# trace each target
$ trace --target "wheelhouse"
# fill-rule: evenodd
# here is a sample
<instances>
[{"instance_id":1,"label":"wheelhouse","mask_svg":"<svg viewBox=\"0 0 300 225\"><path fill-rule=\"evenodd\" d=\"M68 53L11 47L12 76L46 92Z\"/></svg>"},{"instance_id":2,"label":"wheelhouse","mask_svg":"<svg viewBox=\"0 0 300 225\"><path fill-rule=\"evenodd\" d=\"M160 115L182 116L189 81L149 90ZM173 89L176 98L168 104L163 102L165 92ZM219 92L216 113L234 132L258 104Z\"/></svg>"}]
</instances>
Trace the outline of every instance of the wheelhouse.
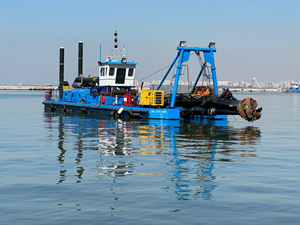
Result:
<instances>
[{"instance_id":1,"label":"wheelhouse","mask_svg":"<svg viewBox=\"0 0 300 225\"><path fill-rule=\"evenodd\" d=\"M135 72L135 68L137 64L136 62L128 62L127 63L126 58L122 58L121 62L119 61L107 61L100 64L99 69L99 86L112 87L133 87L134 85Z\"/></svg>"}]
</instances>

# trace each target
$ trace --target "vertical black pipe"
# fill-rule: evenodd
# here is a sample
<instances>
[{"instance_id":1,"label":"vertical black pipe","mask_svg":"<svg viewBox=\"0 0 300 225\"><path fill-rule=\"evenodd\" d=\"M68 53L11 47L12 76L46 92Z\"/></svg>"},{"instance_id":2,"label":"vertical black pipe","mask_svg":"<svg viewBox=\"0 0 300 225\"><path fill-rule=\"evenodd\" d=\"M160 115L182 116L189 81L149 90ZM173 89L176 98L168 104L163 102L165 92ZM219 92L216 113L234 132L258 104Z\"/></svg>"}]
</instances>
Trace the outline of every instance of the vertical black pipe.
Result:
<instances>
[{"instance_id":1,"label":"vertical black pipe","mask_svg":"<svg viewBox=\"0 0 300 225\"><path fill-rule=\"evenodd\" d=\"M78 75L79 77L82 73L83 75L83 42L81 41L79 41L78 50Z\"/></svg>"},{"instance_id":2,"label":"vertical black pipe","mask_svg":"<svg viewBox=\"0 0 300 225\"><path fill-rule=\"evenodd\" d=\"M63 94L64 72L64 49L62 46L60 49L60 56L59 73L59 98L61 99L63 98Z\"/></svg>"}]
</instances>

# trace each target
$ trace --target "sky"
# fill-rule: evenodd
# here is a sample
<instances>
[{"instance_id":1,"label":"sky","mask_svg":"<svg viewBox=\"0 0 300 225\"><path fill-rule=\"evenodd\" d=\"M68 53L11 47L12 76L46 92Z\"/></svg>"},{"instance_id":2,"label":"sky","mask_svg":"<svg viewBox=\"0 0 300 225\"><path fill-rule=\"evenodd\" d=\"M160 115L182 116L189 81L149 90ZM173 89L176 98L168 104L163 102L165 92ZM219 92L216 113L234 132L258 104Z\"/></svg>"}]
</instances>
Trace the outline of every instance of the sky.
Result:
<instances>
[{"instance_id":1,"label":"sky","mask_svg":"<svg viewBox=\"0 0 300 225\"><path fill-rule=\"evenodd\" d=\"M59 47L65 47L65 79L71 84L77 75L78 71L78 42L83 40L83 75L97 76L101 45L101 57L102 61L110 54L114 44L114 31L118 31L119 46L125 46L127 60L137 62L136 79L146 81L159 80L164 76L164 71L148 76L171 64L177 53L176 48L181 40L185 40L190 47L207 47L210 41L216 42L215 60L217 76L219 81L251 81L252 77L256 77L259 82L274 82L293 79L300 80L299 66L300 62L300 0L253 0L249 1L233 0L187 0L183 1L175 0L109 0L88 0L84 1L74 0L0 0L0 42L0 85L19 84L58 84L59 70ZM189 65L192 70L198 70L199 65ZM197 76L192 74L190 80Z\"/></svg>"}]
</instances>

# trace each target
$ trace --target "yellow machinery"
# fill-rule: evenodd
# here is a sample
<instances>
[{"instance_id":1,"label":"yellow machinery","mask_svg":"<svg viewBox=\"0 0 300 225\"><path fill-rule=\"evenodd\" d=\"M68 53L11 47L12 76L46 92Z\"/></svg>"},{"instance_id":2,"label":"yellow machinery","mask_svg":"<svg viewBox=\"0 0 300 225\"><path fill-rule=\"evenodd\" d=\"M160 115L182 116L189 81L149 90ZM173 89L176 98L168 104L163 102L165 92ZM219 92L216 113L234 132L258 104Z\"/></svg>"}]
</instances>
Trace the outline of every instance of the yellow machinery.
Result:
<instances>
[{"instance_id":1,"label":"yellow machinery","mask_svg":"<svg viewBox=\"0 0 300 225\"><path fill-rule=\"evenodd\" d=\"M139 93L139 105L158 106L163 106L164 104L164 91L160 90L140 90Z\"/></svg>"},{"instance_id":2,"label":"yellow machinery","mask_svg":"<svg viewBox=\"0 0 300 225\"><path fill-rule=\"evenodd\" d=\"M63 86L63 91L67 90L69 87L69 83L66 81L64 81Z\"/></svg>"}]
</instances>

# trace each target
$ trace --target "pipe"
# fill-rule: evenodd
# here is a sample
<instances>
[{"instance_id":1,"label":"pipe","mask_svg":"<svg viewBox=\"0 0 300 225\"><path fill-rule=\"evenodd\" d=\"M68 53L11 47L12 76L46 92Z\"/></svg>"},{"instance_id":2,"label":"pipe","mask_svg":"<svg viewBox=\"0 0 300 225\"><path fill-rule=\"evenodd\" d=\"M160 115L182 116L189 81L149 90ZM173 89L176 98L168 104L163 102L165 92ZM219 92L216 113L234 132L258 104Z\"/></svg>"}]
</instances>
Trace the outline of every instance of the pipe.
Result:
<instances>
[{"instance_id":1,"label":"pipe","mask_svg":"<svg viewBox=\"0 0 300 225\"><path fill-rule=\"evenodd\" d=\"M78 75L79 77L82 73L83 75L83 42L81 41L79 41L78 48Z\"/></svg>"},{"instance_id":2,"label":"pipe","mask_svg":"<svg viewBox=\"0 0 300 225\"><path fill-rule=\"evenodd\" d=\"M64 47L61 47L60 50L60 55L59 72L59 98L62 99L63 97L63 93L64 77Z\"/></svg>"},{"instance_id":3,"label":"pipe","mask_svg":"<svg viewBox=\"0 0 300 225\"><path fill-rule=\"evenodd\" d=\"M189 109L185 109L181 110L181 115L204 115L208 116L223 115L238 115L238 112L235 110L222 109L210 108L193 108Z\"/></svg>"}]
</instances>

